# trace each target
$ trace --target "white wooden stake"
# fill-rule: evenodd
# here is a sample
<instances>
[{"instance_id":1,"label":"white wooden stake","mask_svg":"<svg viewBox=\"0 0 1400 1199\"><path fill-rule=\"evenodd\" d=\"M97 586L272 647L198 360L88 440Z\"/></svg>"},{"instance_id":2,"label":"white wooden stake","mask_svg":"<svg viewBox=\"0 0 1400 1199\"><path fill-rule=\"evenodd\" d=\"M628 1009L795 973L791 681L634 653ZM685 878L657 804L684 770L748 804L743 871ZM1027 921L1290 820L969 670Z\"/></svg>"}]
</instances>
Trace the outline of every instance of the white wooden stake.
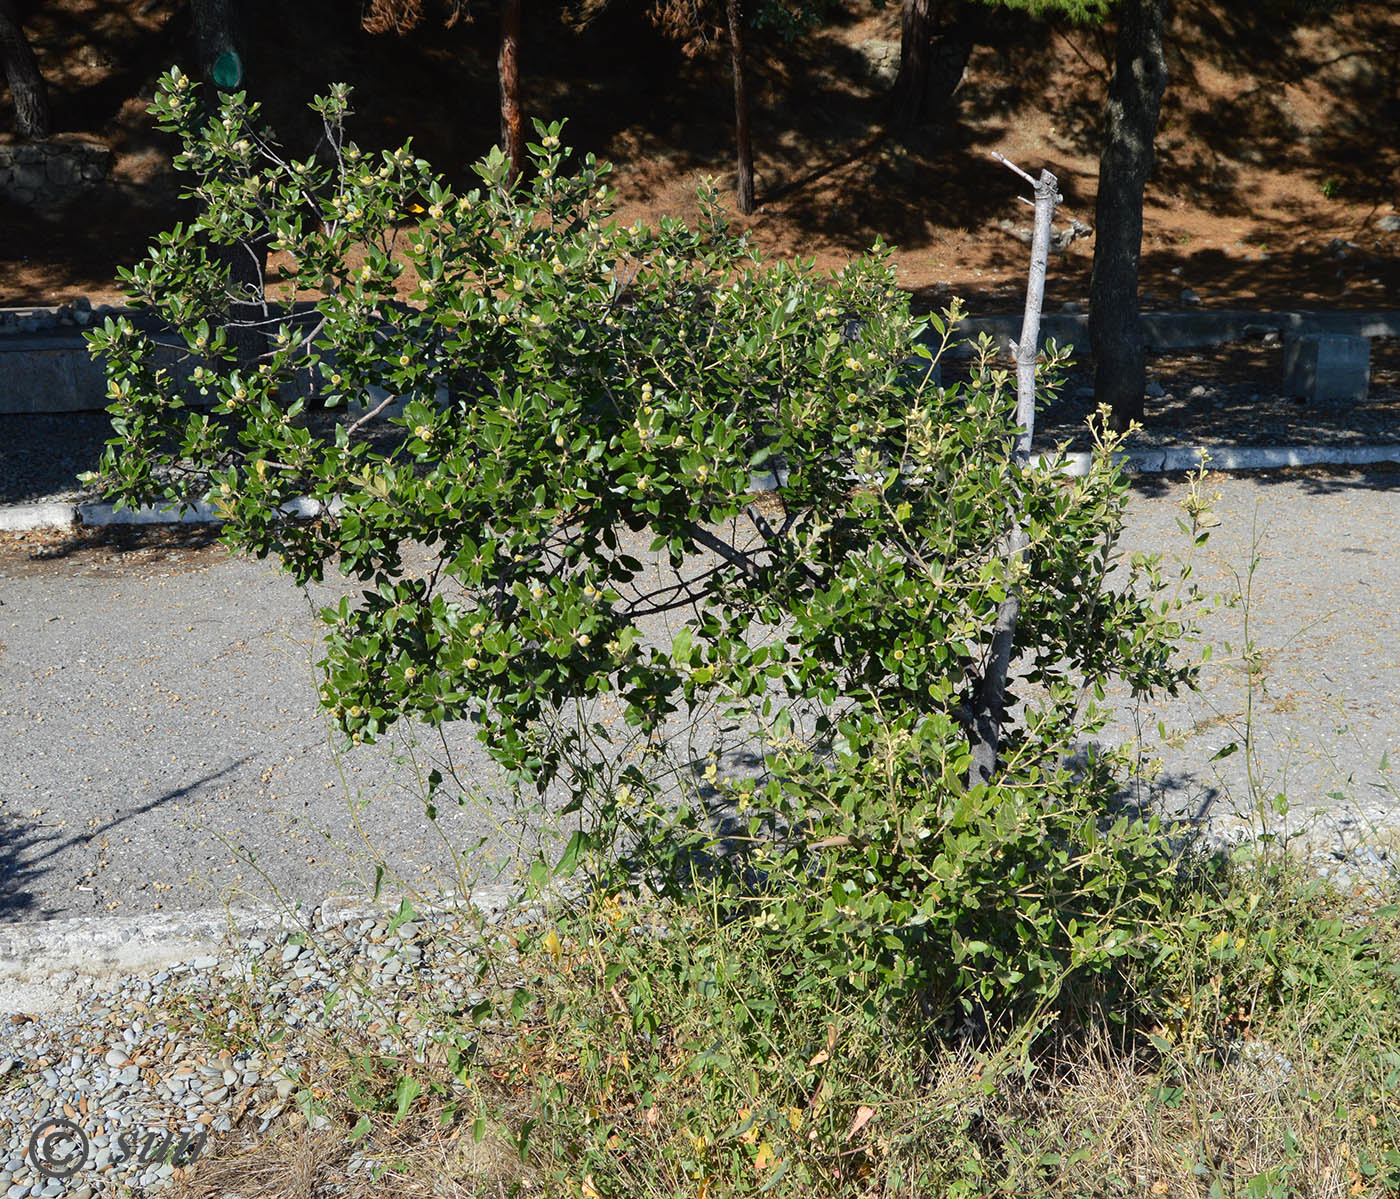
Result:
<instances>
[{"instance_id":1,"label":"white wooden stake","mask_svg":"<svg viewBox=\"0 0 1400 1199\"><path fill-rule=\"evenodd\" d=\"M1035 419L1035 372L1053 215L1060 198L1056 176L1044 168L1037 181L1001 155L992 155L1035 188L1035 215L1029 276L1021 337L1016 348L1017 374L1017 436L1014 452L1015 461L1024 468L1029 462ZM1019 586L1012 586L1000 606L985 670L976 696L971 741L973 760L968 784L990 783L995 771L1005 704L1005 690L1020 607ZM1007 546L1010 559L1025 560L1028 540L1018 511L1010 513Z\"/></svg>"}]
</instances>

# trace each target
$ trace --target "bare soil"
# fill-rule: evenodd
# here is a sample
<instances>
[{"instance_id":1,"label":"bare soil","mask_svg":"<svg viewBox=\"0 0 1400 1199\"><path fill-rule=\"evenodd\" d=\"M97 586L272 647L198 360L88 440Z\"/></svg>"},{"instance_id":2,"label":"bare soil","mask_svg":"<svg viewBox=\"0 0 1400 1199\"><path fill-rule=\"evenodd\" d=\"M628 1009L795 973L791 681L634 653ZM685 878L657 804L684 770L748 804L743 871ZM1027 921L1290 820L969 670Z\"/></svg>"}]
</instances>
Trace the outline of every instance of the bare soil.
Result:
<instances>
[{"instance_id":1,"label":"bare soil","mask_svg":"<svg viewBox=\"0 0 1400 1199\"><path fill-rule=\"evenodd\" d=\"M229 557L216 525L196 525L79 527L69 530L0 531L0 578L115 577L148 577L155 574L186 573L202 570Z\"/></svg>"},{"instance_id":2,"label":"bare soil","mask_svg":"<svg viewBox=\"0 0 1400 1199\"><path fill-rule=\"evenodd\" d=\"M1371 0L1295 22L1257 6L1184 0L1172 29L1171 75L1145 213L1143 276L1147 307L1175 307L1188 287L1208 306L1372 308L1396 305L1400 234L1379 229L1400 184L1400 14L1392 3ZM1058 174L1066 200L1061 219L1094 224L1097 124L1111 65L1110 30L1056 30L1013 16L993 47L978 48L951 110L903 143L884 131L889 81L877 64L898 36L898 5L856 7L845 21L826 25L779 52L755 52L759 213L736 220L767 253L838 266L880 238L893 245L900 278L925 305L959 294L983 312L1018 304L1028 252L1014 230L1029 223L1017 180L989 156L997 150L1032 171L1046 165ZM0 305L120 300L116 277L181 210L168 139L153 130L146 108L160 73L173 62L192 65L188 8L158 0L31 0L19 6L52 92L58 130L101 140L115 151L115 169L105 185L59 210L38 214L0 205ZM571 118L568 141L616 164L623 220L694 214L694 188L707 174L732 190L731 88L718 29L672 38L614 0L586 12L568 8L531 15L522 54L527 115ZM247 0L249 84L289 142L304 144L314 131L304 101L334 79L356 85L355 135L363 146L393 146L406 139L456 179L497 137L494 19L445 26L442 11L429 5L419 26L401 35L364 33L359 7L328 0ZM1083 237L1052 262L1048 303L1087 299L1093 239ZM0 91L0 121L9 122L7 93Z\"/></svg>"}]
</instances>

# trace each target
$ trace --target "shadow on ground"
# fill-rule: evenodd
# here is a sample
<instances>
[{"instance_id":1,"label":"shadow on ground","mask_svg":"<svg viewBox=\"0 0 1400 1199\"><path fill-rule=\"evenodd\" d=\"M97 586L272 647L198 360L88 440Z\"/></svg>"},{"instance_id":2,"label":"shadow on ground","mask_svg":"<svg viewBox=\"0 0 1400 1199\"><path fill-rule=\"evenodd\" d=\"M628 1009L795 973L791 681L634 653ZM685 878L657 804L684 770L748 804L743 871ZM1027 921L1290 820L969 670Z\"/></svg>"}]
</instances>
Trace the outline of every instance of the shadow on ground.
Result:
<instances>
[{"instance_id":1,"label":"shadow on ground","mask_svg":"<svg viewBox=\"0 0 1400 1199\"><path fill-rule=\"evenodd\" d=\"M0 814L0 924L47 919L56 913L36 900L36 891L43 889L39 879L53 868L54 860L72 851L87 851L95 864L99 858L102 837L130 821L185 798L204 786L233 771L240 763L232 763L185 786L165 793L81 832L64 835L58 825L42 824L27 825L13 816Z\"/></svg>"}]
</instances>

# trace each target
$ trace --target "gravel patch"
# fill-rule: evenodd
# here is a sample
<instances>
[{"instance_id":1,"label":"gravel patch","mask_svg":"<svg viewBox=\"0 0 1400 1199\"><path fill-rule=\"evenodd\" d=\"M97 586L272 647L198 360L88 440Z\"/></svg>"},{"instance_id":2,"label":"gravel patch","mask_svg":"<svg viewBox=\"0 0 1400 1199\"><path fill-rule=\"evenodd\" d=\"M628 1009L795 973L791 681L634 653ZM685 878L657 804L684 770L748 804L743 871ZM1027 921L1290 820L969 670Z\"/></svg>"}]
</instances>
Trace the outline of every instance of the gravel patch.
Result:
<instances>
[{"instance_id":1,"label":"gravel patch","mask_svg":"<svg viewBox=\"0 0 1400 1199\"><path fill-rule=\"evenodd\" d=\"M315 1032L359 1025L371 1050L423 1059L435 1039L437 1016L461 1026L471 1008L486 999L480 977L481 920L528 921L529 909L508 908L505 893L473 896L473 912L450 902L390 914L381 908L356 907L287 930L257 932L154 972L82 986L72 972L56 977L73 988L73 1005L63 1011L8 1016L0 1026L0 1194L9 1199L40 1199L157 1193L206 1148L234 1130L259 1135L290 1119L308 1119L313 1130L330 1122L307 1105L323 1078L313 1077L309 1051ZM370 1168L364 1149L351 1153L347 1173ZM431 994L436 1018L421 1000Z\"/></svg>"},{"instance_id":2,"label":"gravel patch","mask_svg":"<svg viewBox=\"0 0 1400 1199\"><path fill-rule=\"evenodd\" d=\"M442 1033L470 1026L472 1009L488 998L481 954L481 916L449 903L396 912L363 907L313 916L302 929L255 930L155 971L84 985L76 971L60 971L50 981L69 988L72 1005L58 1011L0 1017L0 1192L8 1199L84 1199L160 1193L205 1151L215 1151L222 1137L261 1137L294 1120L314 1130L331 1127L314 1103L318 1087L335 1085L318 1072L311 1050L319 1034L358 1027L366 1050L424 1061ZM1361 846L1327 851L1346 882L1359 886L1395 877L1393 855ZM320 1183L318 1194L336 1194L350 1177L375 1168L374 1148L369 1142L350 1151L339 1180ZM483 901L486 920L528 923L530 910L510 907L502 893ZM493 989L510 983L511 955L492 958ZM1214 828L1209 836L1222 848L1236 844L1250 834ZM1344 818L1328 827L1328 835L1361 831ZM487 1033L500 1022L489 1019L479 1025Z\"/></svg>"}]
</instances>

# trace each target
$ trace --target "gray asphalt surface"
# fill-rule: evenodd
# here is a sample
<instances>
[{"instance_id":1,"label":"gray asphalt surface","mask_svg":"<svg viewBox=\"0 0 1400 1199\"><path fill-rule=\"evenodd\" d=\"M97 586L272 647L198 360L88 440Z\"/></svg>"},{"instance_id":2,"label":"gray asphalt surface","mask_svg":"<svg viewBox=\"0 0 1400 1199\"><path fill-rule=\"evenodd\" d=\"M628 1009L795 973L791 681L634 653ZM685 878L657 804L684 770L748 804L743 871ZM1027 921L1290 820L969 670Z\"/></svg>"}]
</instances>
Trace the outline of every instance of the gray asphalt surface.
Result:
<instances>
[{"instance_id":1,"label":"gray asphalt surface","mask_svg":"<svg viewBox=\"0 0 1400 1199\"><path fill-rule=\"evenodd\" d=\"M446 842L466 850L485 837L491 844L467 856L485 883L510 843L487 814L471 807L440 812L441 834L425 818L413 769L383 745L339 755L316 706L316 625L308 600L271 562L233 560L217 545L132 554L98 546L37 562L19 553L0 554L0 922L207 907L234 896L268 900L272 889L312 906L327 894L362 892L380 861L408 883L432 891L460 881ZM1253 706L1263 795L1284 789L1298 808L1365 806L1400 813L1400 771L1381 767L1400 758L1400 471L1311 470L1213 478L1220 523L1195 572L1211 591L1243 586L1257 546L1249 626L1266 668ZM1253 804L1243 752L1212 763L1212 754L1243 737L1246 682L1223 645L1242 643L1243 612L1218 611L1206 624L1218 651L1199 695L1121 711L1105 741L1143 734L1154 742L1159 718L1175 740L1146 752L1164 761L1159 798L1174 811L1218 816ZM1141 480L1131 502L1127 547L1180 555L1188 543L1175 527L1186 485L1151 477ZM460 728L448 736L467 779L489 783L490 766Z\"/></svg>"},{"instance_id":2,"label":"gray asphalt surface","mask_svg":"<svg viewBox=\"0 0 1400 1199\"><path fill-rule=\"evenodd\" d=\"M216 905L245 887L264 900L272 884L308 902L373 876L372 844L389 864L427 886L424 869L447 858L414 793L415 774L383 744L342 757L316 706L316 626L306 597L269 562L235 561L218 545L135 563L107 560L103 551L80 551L40 576L0 579L0 680L0 776L5 780L0 816L0 920ZM470 845L487 826L455 808L439 818L457 844Z\"/></svg>"},{"instance_id":3,"label":"gray asphalt surface","mask_svg":"<svg viewBox=\"0 0 1400 1199\"><path fill-rule=\"evenodd\" d=\"M1211 476L1203 490L1221 496L1213 509L1221 522L1194 560L1195 578L1204 589L1221 595L1248 596L1248 603L1215 610L1201 626L1214 651L1198 693L1139 706L1122 703L1111 733L1115 739L1141 738L1147 755L1162 761L1157 797L1170 812L1221 818L1286 793L1298 825L1309 811L1361 813L1364 819L1400 824L1400 543L1400 470L1314 469ZM1180 557L1187 539L1176 529L1186 484L1143 476L1130 503L1126 545ZM1241 658L1247 631L1259 654L1255 672L1245 669ZM1251 766L1244 751L1251 715L1256 762ZM1210 759L1233 743L1242 748L1218 760ZM1165 742L1154 727L1160 719L1168 728Z\"/></svg>"}]
</instances>

